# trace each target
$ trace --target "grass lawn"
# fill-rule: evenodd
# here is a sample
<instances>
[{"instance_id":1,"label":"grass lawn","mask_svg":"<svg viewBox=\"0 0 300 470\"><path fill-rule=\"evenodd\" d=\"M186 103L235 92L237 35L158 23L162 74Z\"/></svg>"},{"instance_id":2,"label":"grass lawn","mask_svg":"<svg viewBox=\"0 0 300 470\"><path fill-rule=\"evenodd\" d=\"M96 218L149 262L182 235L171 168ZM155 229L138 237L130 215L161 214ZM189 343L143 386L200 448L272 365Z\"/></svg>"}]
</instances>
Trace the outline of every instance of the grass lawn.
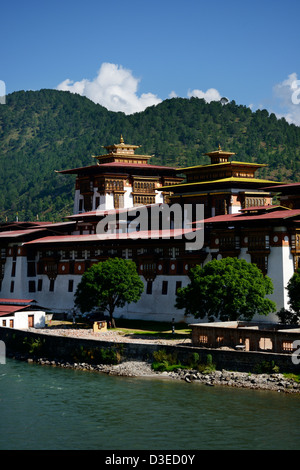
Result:
<instances>
[{"instance_id":1,"label":"grass lawn","mask_svg":"<svg viewBox=\"0 0 300 470\"><path fill-rule=\"evenodd\" d=\"M160 322L139 320L121 319L115 319L116 325L115 331L125 335L142 336L150 336L156 338L171 339L190 338L191 330L186 323L175 323L175 333L172 333L172 322ZM76 321L76 324L73 324L72 321L53 320L46 323L48 328L69 328L84 329L91 328L93 322Z\"/></svg>"},{"instance_id":2,"label":"grass lawn","mask_svg":"<svg viewBox=\"0 0 300 470\"><path fill-rule=\"evenodd\" d=\"M116 327L115 331L118 331L123 334L127 334L138 336L148 336L167 339L190 338L191 330L186 323L179 323L175 324L175 333L172 333L172 322L159 322L139 320L120 319L116 319Z\"/></svg>"}]
</instances>

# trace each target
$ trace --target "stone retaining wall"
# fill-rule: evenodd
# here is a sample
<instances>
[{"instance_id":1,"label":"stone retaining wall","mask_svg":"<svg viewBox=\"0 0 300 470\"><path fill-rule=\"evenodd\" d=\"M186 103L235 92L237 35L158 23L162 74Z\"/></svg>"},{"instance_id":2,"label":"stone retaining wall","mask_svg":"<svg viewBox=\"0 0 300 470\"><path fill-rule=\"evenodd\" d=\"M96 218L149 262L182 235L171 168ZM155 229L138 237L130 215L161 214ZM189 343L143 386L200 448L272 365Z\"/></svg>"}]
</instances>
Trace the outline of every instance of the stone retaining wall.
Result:
<instances>
[{"instance_id":1,"label":"stone retaining wall","mask_svg":"<svg viewBox=\"0 0 300 470\"><path fill-rule=\"evenodd\" d=\"M298 374L300 373L300 365L293 364L291 354L279 354L260 352L252 352L215 349L186 346L172 346L159 344L133 343L115 343L107 341L39 334L31 331L18 330L0 327L0 340L4 341L6 348L6 353L20 353L24 352L24 343L25 337L27 341L40 339L42 346L41 351L36 353L51 359L58 359L73 360L74 356L74 352L80 349L93 351L98 349L115 349L121 356L123 360L129 359L144 360L152 360L154 351L164 349L168 353L176 353L179 360L183 362L189 358L192 353L196 352L201 356L201 361L206 362L207 355L211 354L213 362L219 370L223 369L244 372L251 372L256 364L260 364L264 361L274 361L282 372L292 372Z\"/></svg>"}]
</instances>

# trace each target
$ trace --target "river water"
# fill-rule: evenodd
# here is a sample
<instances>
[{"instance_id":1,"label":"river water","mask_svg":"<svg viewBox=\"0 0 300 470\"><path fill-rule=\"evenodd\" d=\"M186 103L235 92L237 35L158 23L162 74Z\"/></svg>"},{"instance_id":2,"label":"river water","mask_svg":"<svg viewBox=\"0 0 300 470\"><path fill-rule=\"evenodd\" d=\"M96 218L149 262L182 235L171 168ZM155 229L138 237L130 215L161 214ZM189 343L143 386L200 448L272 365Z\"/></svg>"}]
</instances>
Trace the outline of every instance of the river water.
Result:
<instances>
[{"instance_id":1,"label":"river water","mask_svg":"<svg viewBox=\"0 0 300 470\"><path fill-rule=\"evenodd\" d=\"M162 379L116 377L94 372L72 370L26 363L7 358L6 364L0 364L0 450L7 450L159 450L214 450L258 450L262 449L295 450L300 449L300 396L271 392L219 387L210 387L200 384Z\"/></svg>"}]
</instances>

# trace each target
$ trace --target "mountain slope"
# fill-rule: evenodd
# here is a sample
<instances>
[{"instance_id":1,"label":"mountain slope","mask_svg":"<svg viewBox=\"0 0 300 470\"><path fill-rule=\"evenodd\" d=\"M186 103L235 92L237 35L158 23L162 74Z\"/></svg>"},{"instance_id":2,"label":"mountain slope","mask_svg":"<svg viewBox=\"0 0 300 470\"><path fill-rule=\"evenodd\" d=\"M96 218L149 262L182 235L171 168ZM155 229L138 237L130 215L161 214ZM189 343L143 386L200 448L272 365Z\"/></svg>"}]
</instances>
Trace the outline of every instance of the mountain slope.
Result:
<instances>
[{"instance_id":1,"label":"mountain slope","mask_svg":"<svg viewBox=\"0 0 300 470\"><path fill-rule=\"evenodd\" d=\"M142 145L141 153L153 155L151 163L181 167L209 162L203 153L217 149L219 144L225 149L237 153L235 159L241 161L255 161L268 164L269 168L261 170L261 176L282 181L296 181L300 177L300 128L289 124L283 119L277 120L274 114L269 115L266 110L254 112L244 106L237 106L233 101L224 106L219 102L206 103L198 98L185 99L177 98L165 101L142 112L127 116L122 113L111 112L82 96L56 90L20 91L7 96L6 105L0 105L0 182L2 190L0 194L0 219L14 220L17 212L20 220L53 220L59 220L73 211L74 177L57 174L57 170L93 164L92 156L106 152L101 146L118 142L122 133L126 143Z\"/></svg>"}]
</instances>

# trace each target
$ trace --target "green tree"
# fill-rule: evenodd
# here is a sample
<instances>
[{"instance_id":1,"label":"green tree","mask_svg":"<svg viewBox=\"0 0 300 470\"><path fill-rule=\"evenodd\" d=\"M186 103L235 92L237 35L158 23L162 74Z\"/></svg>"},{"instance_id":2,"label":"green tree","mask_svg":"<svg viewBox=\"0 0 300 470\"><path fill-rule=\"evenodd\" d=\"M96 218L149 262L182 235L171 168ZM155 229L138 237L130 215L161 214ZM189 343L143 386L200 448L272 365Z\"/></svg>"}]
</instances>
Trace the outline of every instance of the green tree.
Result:
<instances>
[{"instance_id":1,"label":"green tree","mask_svg":"<svg viewBox=\"0 0 300 470\"><path fill-rule=\"evenodd\" d=\"M293 275L289 281L287 287L288 292L289 296L289 304L293 311L297 313L300 317L300 269L298 269Z\"/></svg>"},{"instance_id":2,"label":"green tree","mask_svg":"<svg viewBox=\"0 0 300 470\"><path fill-rule=\"evenodd\" d=\"M289 297L288 303L291 310L281 309L277 314L278 317L281 323L288 324L299 324L300 320L300 268L293 274L287 285L287 289Z\"/></svg>"},{"instance_id":3,"label":"green tree","mask_svg":"<svg viewBox=\"0 0 300 470\"><path fill-rule=\"evenodd\" d=\"M217 319L222 321L247 320L251 320L255 314L266 315L276 310L276 303L264 297L273 292L273 285L271 279L263 274L253 263L247 263L244 259L230 258L229 257L219 260L214 260L206 264L203 268L199 265L194 267L190 272L191 283L186 287L178 290L175 307L185 310L185 314L191 314L198 318L208 317L209 321L213 321Z\"/></svg>"},{"instance_id":4,"label":"green tree","mask_svg":"<svg viewBox=\"0 0 300 470\"><path fill-rule=\"evenodd\" d=\"M118 258L111 258L107 260L93 265L84 273L75 293L75 306L79 308L82 313L86 312L90 312L93 308L98 307L100 313L108 312L113 327L115 324L113 316L116 307L124 307L126 303L136 302L140 299L144 286L137 272L135 263L130 260L125 260Z\"/></svg>"},{"instance_id":5,"label":"green tree","mask_svg":"<svg viewBox=\"0 0 300 470\"><path fill-rule=\"evenodd\" d=\"M285 325L296 325L299 323L300 317L298 314L293 311L283 308L276 314L279 320L279 322Z\"/></svg>"}]
</instances>

